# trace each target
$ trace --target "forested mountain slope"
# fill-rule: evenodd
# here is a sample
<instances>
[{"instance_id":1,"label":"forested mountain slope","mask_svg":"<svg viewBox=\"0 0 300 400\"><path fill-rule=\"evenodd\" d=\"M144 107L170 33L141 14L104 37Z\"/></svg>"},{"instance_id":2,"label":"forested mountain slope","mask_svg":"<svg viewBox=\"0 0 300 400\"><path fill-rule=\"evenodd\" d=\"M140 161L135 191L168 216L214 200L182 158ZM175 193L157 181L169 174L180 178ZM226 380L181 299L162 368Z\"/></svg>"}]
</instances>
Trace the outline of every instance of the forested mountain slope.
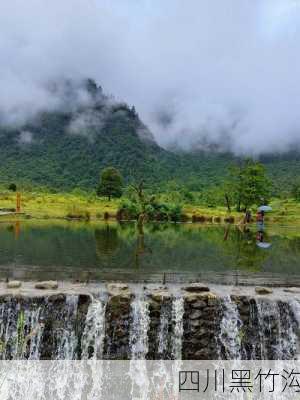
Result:
<instances>
[{"instance_id":1,"label":"forested mountain slope","mask_svg":"<svg viewBox=\"0 0 300 400\"><path fill-rule=\"evenodd\" d=\"M204 187L221 182L227 171L227 166L235 159L231 154L209 153L176 153L162 149L154 140L152 135L140 119L134 108L112 100L103 94L102 89L89 79L84 84L90 100L83 105L73 101L75 95L69 82L64 89L63 107L59 109L40 113L22 125L15 127L1 126L0 131L0 183L11 183L45 186L59 190L69 190L76 187L95 188L99 178L100 170L107 166L114 166L120 170L126 181L143 179L152 185L160 185L174 179L181 183ZM282 185L287 186L300 172L300 156L296 153L291 155L262 158L278 186Z\"/></svg>"}]
</instances>

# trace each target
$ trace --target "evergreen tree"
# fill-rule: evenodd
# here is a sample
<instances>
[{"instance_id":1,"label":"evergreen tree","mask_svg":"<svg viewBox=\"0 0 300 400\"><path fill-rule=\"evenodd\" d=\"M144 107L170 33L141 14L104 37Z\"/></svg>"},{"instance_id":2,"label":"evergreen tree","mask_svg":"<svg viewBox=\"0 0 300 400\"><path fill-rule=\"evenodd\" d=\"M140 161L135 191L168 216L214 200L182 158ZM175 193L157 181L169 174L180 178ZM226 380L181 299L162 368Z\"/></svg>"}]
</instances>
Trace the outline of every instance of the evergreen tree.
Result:
<instances>
[{"instance_id":1,"label":"evergreen tree","mask_svg":"<svg viewBox=\"0 0 300 400\"><path fill-rule=\"evenodd\" d=\"M112 167L107 167L109 168L106 168L102 171L100 181L97 190L97 195L100 196L107 196L110 202L111 197L113 197L118 198L122 196L123 180L121 175L119 171L116 169Z\"/></svg>"},{"instance_id":2,"label":"evergreen tree","mask_svg":"<svg viewBox=\"0 0 300 400\"><path fill-rule=\"evenodd\" d=\"M231 168L230 173L230 185L232 190L232 194L238 211L249 209L254 204L258 205L267 202L270 195L271 183L266 174L265 168L262 164L251 159L246 159L244 162Z\"/></svg>"}]
</instances>

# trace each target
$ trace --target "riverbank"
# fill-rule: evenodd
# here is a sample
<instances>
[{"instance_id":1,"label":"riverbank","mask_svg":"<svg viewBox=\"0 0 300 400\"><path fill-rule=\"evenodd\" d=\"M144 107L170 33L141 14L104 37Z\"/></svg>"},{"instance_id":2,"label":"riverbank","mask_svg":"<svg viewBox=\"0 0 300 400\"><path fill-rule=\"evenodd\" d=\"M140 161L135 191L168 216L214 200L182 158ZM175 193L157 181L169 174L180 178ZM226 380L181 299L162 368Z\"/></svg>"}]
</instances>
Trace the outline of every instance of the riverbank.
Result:
<instances>
[{"instance_id":1,"label":"riverbank","mask_svg":"<svg viewBox=\"0 0 300 400\"><path fill-rule=\"evenodd\" d=\"M116 219L121 200L112 199L111 202L104 198L99 198L94 194L74 193L58 193L58 194L38 192L25 192L21 194L21 213L16 216L46 219L82 219L91 220ZM238 223L241 219L244 213L239 213L233 210L229 213L226 207L206 207L199 204L192 204L186 202L182 204L182 220L191 222ZM300 224L300 204L290 199L284 200L275 199L270 203L273 208L273 212L266 215L266 220L271 222L291 224ZM16 200L16 194L12 192L0 193L0 210L4 210L2 218L14 217L11 211L15 208ZM255 207L252 212L255 213Z\"/></svg>"}]
</instances>

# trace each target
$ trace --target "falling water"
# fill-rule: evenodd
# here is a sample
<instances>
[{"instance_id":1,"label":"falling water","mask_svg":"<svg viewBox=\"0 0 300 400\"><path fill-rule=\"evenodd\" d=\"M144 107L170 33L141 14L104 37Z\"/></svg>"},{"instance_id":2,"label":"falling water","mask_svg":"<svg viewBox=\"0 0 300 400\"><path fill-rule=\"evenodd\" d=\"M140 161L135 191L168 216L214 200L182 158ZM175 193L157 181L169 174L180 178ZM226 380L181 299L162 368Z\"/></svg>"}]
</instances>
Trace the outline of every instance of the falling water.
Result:
<instances>
[{"instance_id":1,"label":"falling water","mask_svg":"<svg viewBox=\"0 0 300 400\"><path fill-rule=\"evenodd\" d=\"M168 304L163 304L161 308L160 321L160 323L158 333L158 353L161 358L164 358L164 356L167 352L168 348L169 332L169 324L170 314Z\"/></svg>"},{"instance_id":2,"label":"falling water","mask_svg":"<svg viewBox=\"0 0 300 400\"><path fill-rule=\"evenodd\" d=\"M0 324L1 346L1 359L6 360L4 359L16 358L17 352L17 346L18 338L16 321L17 319L16 315L16 311L13 306L10 302L6 303L1 303L0 312Z\"/></svg>"},{"instance_id":3,"label":"falling water","mask_svg":"<svg viewBox=\"0 0 300 400\"><path fill-rule=\"evenodd\" d=\"M44 324L41 320L42 316L42 308L41 306L34 310L25 310L24 315L25 313L25 326L29 326L29 332L25 339L26 341L30 341L29 354L28 358L31 360L39 360L40 358L41 342L43 334L44 328Z\"/></svg>"},{"instance_id":4,"label":"falling water","mask_svg":"<svg viewBox=\"0 0 300 400\"><path fill-rule=\"evenodd\" d=\"M256 302L257 313L258 325L259 343L260 347L260 359L269 359L269 349L272 345L274 350L276 350L276 344L271 345L270 341L271 337L276 337L272 333L273 329L274 329L278 313L277 303L258 299Z\"/></svg>"},{"instance_id":5,"label":"falling water","mask_svg":"<svg viewBox=\"0 0 300 400\"><path fill-rule=\"evenodd\" d=\"M41 321L43 309L42 306L38 306L34 309L22 309L18 303L15 307L11 301L0 305L0 332L1 342L0 347L1 359L18 359L27 358L33 360L38 360L40 357L40 347L43 333L44 325Z\"/></svg>"},{"instance_id":6,"label":"falling water","mask_svg":"<svg viewBox=\"0 0 300 400\"><path fill-rule=\"evenodd\" d=\"M145 361L148 350L148 333L150 324L149 307L149 303L143 294L137 293L131 304L131 323L129 341L131 360L140 360L138 364L133 362L130 363L130 375L132 383L131 392L131 400L146 400L148 397L149 382L147 376L147 370Z\"/></svg>"},{"instance_id":7,"label":"falling water","mask_svg":"<svg viewBox=\"0 0 300 400\"><path fill-rule=\"evenodd\" d=\"M172 307L172 312L173 332L172 337L171 342L172 340L172 351L171 349L172 358L176 360L181 360L182 356L182 349L183 327L184 304L184 297L177 297L173 300Z\"/></svg>"},{"instance_id":8,"label":"falling water","mask_svg":"<svg viewBox=\"0 0 300 400\"><path fill-rule=\"evenodd\" d=\"M148 352L148 334L150 322L149 311L149 304L143 295L137 294L135 298L131 304L131 310L132 320L130 332L130 340L129 338L131 355L132 359L145 359Z\"/></svg>"},{"instance_id":9,"label":"falling water","mask_svg":"<svg viewBox=\"0 0 300 400\"><path fill-rule=\"evenodd\" d=\"M300 302L294 299L290 301L289 304L294 316L296 321L298 325L299 328L300 326Z\"/></svg>"},{"instance_id":10,"label":"falling water","mask_svg":"<svg viewBox=\"0 0 300 400\"><path fill-rule=\"evenodd\" d=\"M108 332L105 325L106 314L110 312L109 305L105 294L93 298L85 312L86 303L81 301L78 309L79 296L67 295L66 300L54 303L45 299L18 300L12 297L0 303L0 359L26 359L37 360L41 358L49 358L59 360L85 359L99 360L103 359L105 336ZM237 305L229 296L220 300L220 316L208 330L210 335L214 333L209 329L215 329L218 354L220 359L278 359L287 360L299 358L300 308L300 302L295 299L288 301L276 301L272 298L260 297L250 300L241 306L243 321L242 323ZM157 355L159 359L182 360L182 353L184 326L184 298L177 293L173 296L172 301L166 301L161 306L157 331L153 331L157 325L157 318L155 315L150 326L150 301L144 293L140 292L132 299L130 317L122 326L122 336L115 338L115 351L129 349L127 355L130 359L143 361L149 358L148 337L153 337L157 345ZM207 356L214 356L208 347ZM197 352L198 341L193 346ZM198 346L202 346L201 339ZM219 320L219 329L216 325Z\"/></svg>"},{"instance_id":11,"label":"falling water","mask_svg":"<svg viewBox=\"0 0 300 400\"><path fill-rule=\"evenodd\" d=\"M105 319L106 303L104 300L98 299L93 298L89 306L86 318L84 331L82 336L81 345L82 349L81 358L86 359L92 358L93 359L101 359L103 352L103 347L105 336Z\"/></svg>"},{"instance_id":12,"label":"falling water","mask_svg":"<svg viewBox=\"0 0 300 400\"><path fill-rule=\"evenodd\" d=\"M296 324L295 331L296 329L296 335L295 333L296 339L296 359L299 360L300 356L300 345L299 341L300 321L300 305L299 301L295 300L291 300L289 303L290 308L295 320Z\"/></svg>"},{"instance_id":13,"label":"falling water","mask_svg":"<svg viewBox=\"0 0 300 400\"><path fill-rule=\"evenodd\" d=\"M279 304L279 302L262 299L257 299L256 301L258 325L258 330L260 350L260 359L290 359L294 358L297 352L297 335L295 331L295 326L291 314L291 307L287 304Z\"/></svg>"},{"instance_id":14,"label":"falling water","mask_svg":"<svg viewBox=\"0 0 300 400\"><path fill-rule=\"evenodd\" d=\"M57 352L56 359L61 360L69 360L76 359L76 351L78 339L77 340L76 324L76 320L78 304L78 295L68 295L66 298L66 313L64 317L64 325L62 329L56 332L57 340Z\"/></svg>"},{"instance_id":15,"label":"falling water","mask_svg":"<svg viewBox=\"0 0 300 400\"><path fill-rule=\"evenodd\" d=\"M221 344L219 347L219 357L224 358L229 360L232 359L241 359L241 333L242 322L240 318L238 309L236 304L231 300L230 296L226 296L228 297L223 298L221 303L222 313L222 318L220 324L220 329L219 340ZM223 348L223 354L221 353Z\"/></svg>"}]
</instances>

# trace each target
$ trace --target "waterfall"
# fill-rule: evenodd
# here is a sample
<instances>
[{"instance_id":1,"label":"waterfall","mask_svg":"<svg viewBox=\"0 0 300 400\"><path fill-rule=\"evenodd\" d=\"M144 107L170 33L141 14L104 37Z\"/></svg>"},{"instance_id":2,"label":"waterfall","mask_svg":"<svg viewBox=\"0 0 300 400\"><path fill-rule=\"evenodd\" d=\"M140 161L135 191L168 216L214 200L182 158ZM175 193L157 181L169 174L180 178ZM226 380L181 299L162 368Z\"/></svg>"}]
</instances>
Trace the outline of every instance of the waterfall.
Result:
<instances>
[{"instance_id":1,"label":"waterfall","mask_svg":"<svg viewBox=\"0 0 300 400\"><path fill-rule=\"evenodd\" d=\"M270 341L272 334L273 329L279 312L276 303L260 299L257 299L256 304L257 311L258 329L259 338L260 354L260 359L269 359L269 353ZM276 344L273 344L274 350L276 350Z\"/></svg>"},{"instance_id":2,"label":"waterfall","mask_svg":"<svg viewBox=\"0 0 300 400\"><path fill-rule=\"evenodd\" d=\"M294 299L289 302L289 305L291 309L293 315L296 322L296 332L297 330L296 339L296 357L298 361L300 358L300 345L299 341L300 341L299 337L300 327L300 302Z\"/></svg>"},{"instance_id":3,"label":"waterfall","mask_svg":"<svg viewBox=\"0 0 300 400\"><path fill-rule=\"evenodd\" d=\"M290 306L294 316L297 323L298 327L300 327L300 302L294 299L289 302L289 304Z\"/></svg>"},{"instance_id":4,"label":"waterfall","mask_svg":"<svg viewBox=\"0 0 300 400\"><path fill-rule=\"evenodd\" d=\"M169 336L169 324L170 314L168 304L163 304L161 308L160 321L158 333L158 353L160 357L160 358L164 358L164 356L167 352L168 348Z\"/></svg>"},{"instance_id":5,"label":"waterfall","mask_svg":"<svg viewBox=\"0 0 300 400\"><path fill-rule=\"evenodd\" d=\"M117 358L120 353L125 358L141 361L138 372L132 372L139 374L146 365L145 360L154 354L161 360L165 359L182 360L183 338L191 338L191 347L187 349L185 356L190 358L197 353L208 359L215 357L216 345L219 359L272 359L291 360L300 357L300 301L292 298L277 301L271 296L241 297L238 304L229 296L221 298L219 304L208 305L203 301L199 302L200 313L194 304L185 303L184 298L177 292L160 303L160 313L157 301L152 304L153 299L141 291L132 299L128 296L124 300L110 302L106 293L89 298L76 295L58 296L54 298L40 297L25 297L19 298L7 297L0 302L0 360L37 360L41 359L66 360L83 359L102 360L104 356L104 343L112 343L111 358ZM193 319L189 319L189 312L193 312ZM148 340L153 340L153 346L149 346ZM213 318L218 312L220 317ZM210 322L210 310L212 317Z\"/></svg>"},{"instance_id":6,"label":"waterfall","mask_svg":"<svg viewBox=\"0 0 300 400\"><path fill-rule=\"evenodd\" d=\"M149 305L143 294L137 294L131 304L131 323L129 339L129 344L131 360L140 360L138 363L134 362L130 362L130 375L132 383L131 392L131 400L146 400L148 397L149 382L147 378L147 369L145 361L148 350L148 333L150 324Z\"/></svg>"},{"instance_id":7,"label":"waterfall","mask_svg":"<svg viewBox=\"0 0 300 400\"><path fill-rule=\"evenodd\" d=\"M295 326L291 314L292 309L290 305L286 303L280 303L273 301L262 299L257 299L256 301L258 325L257 328L259 340L260 352L260 359L281 359L281 360L294 358L297 352L297 335L295 331Z\"/></svg>"},{"instance_id":8,"label":"waterfall","mask_svg":"<svg viewBox=\"0 0 300 400\"><path fill-rule=\"evenodd\" d=\"M71 360L76 359L76 350L78 342L77 334L76 329L76 322L78 302L78 295L68 295L66 298L66 312L64 316L64 326L56 332L57 346L57 350L56 359L61 360Z\"/></svg>"},{"instance_id":9,"label":"waterfall","mask_svg":"<svg viewBox=\"0 0 300 400\"><path fill-rule=\"evenodd\" d=\"M40 360L40 347L44 329L44 325L41 321L43 308L41 306L34 310L25 310L25 326L29 326L29 332L25 339L30 342L28 359L32 360Z\"/></svg>"},{"instance_id":10,"label":"waterfall","mask_svg":"<svg viewBox=\"0 0 300 400\"><path fill-rule=\"evenodd\" d=\"M17 327L17 318L16 311L13 306L11 300L7 303L1 303L0 312L0 320L1 354L1 359L5 360L8 359L12 359L16 358L17 354L17 344L18 340Z\"/></svg>"},{"instance_id":11,"label":"waterfall","mask_svg":"<svg viewBox=\"0 0 300 400\"><path fill-rule=\"evenodd\" d=\"M82 337L81 344L81 350L82 348L81 357L83 359L87 359L91 358L96 359L101 359L103 354L103 347L105 336L105 318L106 304L104 300L98 299L93 298L89 306L86 318L84 330Z\"/></svg>"},{"instance_id":12,"label":"waterfall","mask_svg":"<svg viewBox=\"0 0 300 400\"><path fill-rule=\"evenodd\" d=\"M40 346L42 338L44 325L41 321L43 306L38 306L34 309L21 308L19 304L13 304L11 300L10 302L1 304L0 309L0 338L1 336L0 349L1 359L21 359L26 358L34 360L38 360L40 357Z\"/></svg>"},{"instance_id":13,"label":"waterfall","mask_svg":"<svg viewBox=\"0 0 300 400\"><path fill-rule=\"evenodd\" d=\"M182 349L183 327L184 305L184 297L177 297L173 300L172 307L172 315L173 331L171 341L172 345L171 354L173 359L177 360L181 360L182 356Z\"/></svg>"},{"instance_id":14,"label":"waterfall","mask_svg":"<svg viewBox=\"0 0 300 400\"><path fill-rule=\"evenodd\" d=\"M132 321L131 323L129 343L130 345L130 350L132 359L145 359L148 352L148 334L150 322L149 311L149 304L143 295L136 295L134 299L131 304L131 317Z\"/></svg>"},{"instance_id":15,"label":"waterfall","mask_svg":"<svg viewBox=\"0 0 300 400\"><path fill-rule=\"evenodd\" d=\"M221 302L222 316L220 323L220 328L219 341L221 345L219 348L219 357L224 358L229 360L234 359L241 359L241 333L242 322L240 318L238 309L236 304L231 300L230 296L224 297ZM223 354L221 353L223 348Z\"/></svg>"}]
</instances>

